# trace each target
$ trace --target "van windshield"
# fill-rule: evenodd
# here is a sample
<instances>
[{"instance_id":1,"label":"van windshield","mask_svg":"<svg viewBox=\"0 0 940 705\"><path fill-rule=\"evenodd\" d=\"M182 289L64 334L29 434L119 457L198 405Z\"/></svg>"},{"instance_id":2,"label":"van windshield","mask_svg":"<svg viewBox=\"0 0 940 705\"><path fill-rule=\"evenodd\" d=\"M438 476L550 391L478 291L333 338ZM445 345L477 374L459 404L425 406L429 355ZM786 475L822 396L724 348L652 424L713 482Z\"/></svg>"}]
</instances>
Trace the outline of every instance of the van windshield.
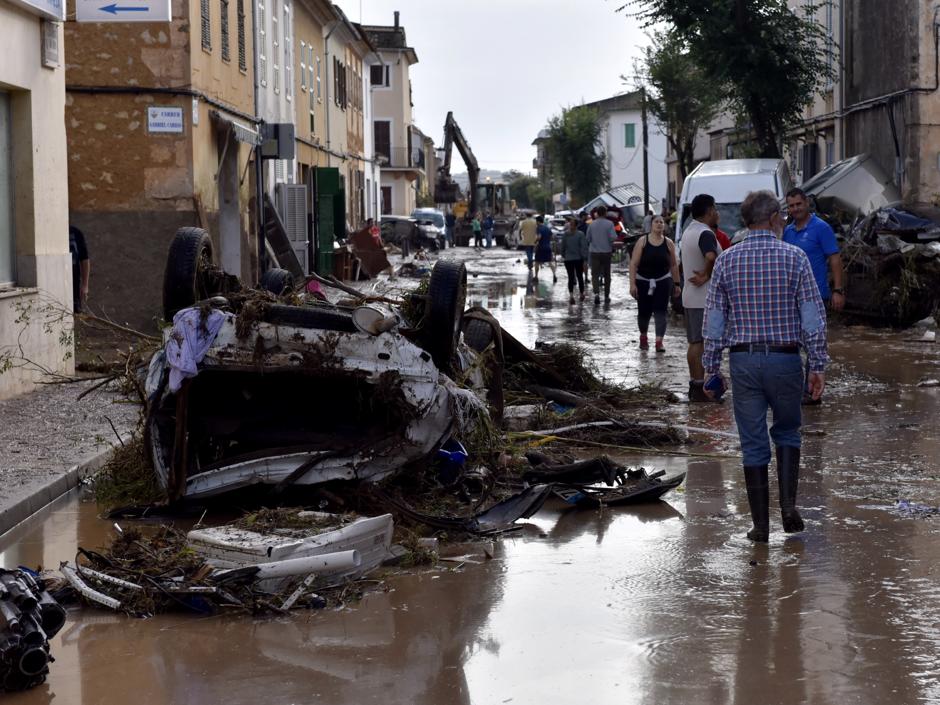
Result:
<instances>
[{"instance_id":1,"label":"van windshield","mask_svg":"<svg viewBox=\"0 0 940 705\"><path fill-rule=\"evenodd\" d=\"M736 232L744 228L740 211L741 203L717 203L716 206L720 214L719 228L729 236L729 238L733 238ZM691 207L687 205L682 208L682 221L677 236L677 240L681 239L681 234L691 221Z\"/></svg>"}]
</instances>

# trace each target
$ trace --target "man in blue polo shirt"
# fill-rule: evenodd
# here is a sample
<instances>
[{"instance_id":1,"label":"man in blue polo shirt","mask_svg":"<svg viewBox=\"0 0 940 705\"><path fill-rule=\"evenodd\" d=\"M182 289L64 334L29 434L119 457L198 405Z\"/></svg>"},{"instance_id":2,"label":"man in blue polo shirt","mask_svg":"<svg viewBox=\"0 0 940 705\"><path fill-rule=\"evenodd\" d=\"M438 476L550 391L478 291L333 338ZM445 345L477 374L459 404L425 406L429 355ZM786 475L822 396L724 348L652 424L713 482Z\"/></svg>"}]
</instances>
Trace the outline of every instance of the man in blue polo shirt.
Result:
<instances>
[{"instance_id":1,"label":"man in blue polo shirt","mask_svg":"<svg viewBox=\"0 0 940 705\"><path fill-rule=\"evenodd\" d=\"M804 191L795 187L787 193L786 198L789 216L793 220L784 230L783 241L802 249L809 259L815 280L823 301L835 311L841 311L845 303L843 283L843 265L834 233L829 225L810 211L808 199ZM820 399L813 400L810 394L804 394L804 404L820 403ZM830 271L832 275L833 287L829 287L829 275Z\"/></svg>"}]
</instances>

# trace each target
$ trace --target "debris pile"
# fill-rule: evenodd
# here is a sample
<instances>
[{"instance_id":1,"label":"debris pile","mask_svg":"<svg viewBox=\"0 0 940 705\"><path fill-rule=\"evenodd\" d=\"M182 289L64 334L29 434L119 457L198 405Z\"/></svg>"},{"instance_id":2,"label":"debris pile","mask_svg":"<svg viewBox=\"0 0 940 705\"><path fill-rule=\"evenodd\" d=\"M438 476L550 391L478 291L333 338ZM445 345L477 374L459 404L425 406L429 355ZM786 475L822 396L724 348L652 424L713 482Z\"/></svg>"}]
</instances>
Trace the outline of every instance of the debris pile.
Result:
<instances>
[{"instance_id":1,"label":"debris pile","mask_svg":"<svg viewBox=\"0 0 940 705\"><path fill-rule=\"evenodd\" d=\"M847 278L847 313L877 319L891 325L908 325L932 314L940 303L940 291L935 283L940 279L940 227L934 221L894 208L881 208L855 224L842 246L842 256Z\"/></svg>"},{"instance_id":2,"label":"debris pile","mask_svg":"<svg viewBox=\"0 0 940 705\"><path fill-rule=\"evenodd\" d=\"M59 632L66 622L66 611L47 593L45 581L36 574L24 569L10 570L0 569L0 691L20 691L39 685L44 681L49 671L48 664L54 660L50 653L49 640Z\"/></svg>"},{"instance_id":3,"label":"debris pile","mask_svg":"<svg viewBox=\"0 0 940 705\"><path fill-rule=\"evenodd\" d=\"M393 523L390 515L358 518L295 510L263 510L245 516L233 524L184 532L166 524L146 533L134 527L120 528L110 546L102 552L80 548L75 563L64 562L59 568L68 586L60 595L69 595L100 606L141 617L181 610L203 614L224 611L285 612L295 607L324 607L335 590L406 552L392 548Z\"/></svg>"}]
</instances>

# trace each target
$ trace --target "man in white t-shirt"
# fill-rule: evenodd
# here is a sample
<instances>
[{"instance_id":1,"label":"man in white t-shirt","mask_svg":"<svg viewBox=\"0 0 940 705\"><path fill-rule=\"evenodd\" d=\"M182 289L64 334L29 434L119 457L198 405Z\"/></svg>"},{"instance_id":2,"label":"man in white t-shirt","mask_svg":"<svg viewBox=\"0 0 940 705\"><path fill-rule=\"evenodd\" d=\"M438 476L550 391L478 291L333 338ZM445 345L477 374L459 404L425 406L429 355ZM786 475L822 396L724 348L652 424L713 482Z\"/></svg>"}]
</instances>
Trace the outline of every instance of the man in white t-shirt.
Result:
<instances>
[{"instance_id":1,"label":"man in white t-shirt","mask_svg":"<svg viewBox=\"0 0 940 705\"><path fill-rule=\"evenodd\" d=\"M701 194L693 199L691 206L692 220L683 232L680 244L680 259L682 266L684 282L682 297L688 340L687 360L690 374L689 401L693 403L714 401L704 391L704 370L702 358L704 352L703 321L707 290L714 263L721 251L714 232L718 222L718 213L713 196Z\"/></svg>"}]
</instances>

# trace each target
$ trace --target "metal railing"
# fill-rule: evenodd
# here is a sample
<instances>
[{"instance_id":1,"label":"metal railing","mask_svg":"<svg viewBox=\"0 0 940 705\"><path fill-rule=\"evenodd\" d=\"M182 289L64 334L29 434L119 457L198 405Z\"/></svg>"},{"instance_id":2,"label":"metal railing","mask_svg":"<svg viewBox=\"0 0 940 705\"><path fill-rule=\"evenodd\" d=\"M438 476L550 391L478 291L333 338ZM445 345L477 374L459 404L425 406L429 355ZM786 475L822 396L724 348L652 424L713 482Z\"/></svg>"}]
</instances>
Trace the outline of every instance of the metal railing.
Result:
<instances>
[{"instance_id":1,"label":"metal railing","mask_svg":"<svg viewBox=\"0 0 940 705\"><path fill-rule=\"evenodd\" d=\"M377 156L385 157L386 162L384 166L391 168L424 168L425 164L424 154L421 150L395 147L391 148L381 147L377 147L375 151Z\"/></svg>"}]
</instances>

